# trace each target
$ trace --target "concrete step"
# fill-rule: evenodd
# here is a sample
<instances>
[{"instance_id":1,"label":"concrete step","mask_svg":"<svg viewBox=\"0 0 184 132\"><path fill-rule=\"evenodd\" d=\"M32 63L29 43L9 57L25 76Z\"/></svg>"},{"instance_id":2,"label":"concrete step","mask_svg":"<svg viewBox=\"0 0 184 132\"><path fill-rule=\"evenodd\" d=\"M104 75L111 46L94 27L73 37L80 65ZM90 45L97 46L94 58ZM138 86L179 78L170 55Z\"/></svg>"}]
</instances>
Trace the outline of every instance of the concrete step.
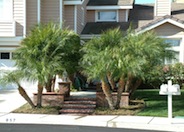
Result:
<instances>
[{"instance_id":1,"label":"concrete step","mask_svg":"<svg viewBox=\"0 0 184 132\"><path fill-rule=\"evenodd\" d=\"M84 100L74 100L76 101L72 100L68 100L70 101L64 101L64 104L85 104L96 105L96 101L92 101L88 100L90 101Z\"/></svg>"},{"instance_id":2,"label":"concrete step","mask_svg":"<svg viewBox=\"0 0 184 132\"><path fill-rule=\"evenodd\" d=\"M62 109L68 109L66 108L71 109L95 109L96 107L96 105L92 104L63 104Z\"/></svg>"},{"instance_id":3,"label":"concrete step","mask_svg":"<svg viewBox=\"0 0 184 132\"><path fill-rule=\"evenodd\" d=\"M94 111L94 109L62 109L58 112L61 114L76 114L80 115L83 114L88 115L93 113Z\"/></svg>"},{"instance_id":4,"label":"concrete step","mask_svg":"<svg viewBox=\"0 0 184 132\"><path fill-rule=\"evenodd\" d=\"M61 114L72 114L83 115L87 115L91 114L95 111L96 105L96 98L80 97L72 97L65 99L65 100L63 104L62 109L58 112Z\"/></svg>"}]
</instances>

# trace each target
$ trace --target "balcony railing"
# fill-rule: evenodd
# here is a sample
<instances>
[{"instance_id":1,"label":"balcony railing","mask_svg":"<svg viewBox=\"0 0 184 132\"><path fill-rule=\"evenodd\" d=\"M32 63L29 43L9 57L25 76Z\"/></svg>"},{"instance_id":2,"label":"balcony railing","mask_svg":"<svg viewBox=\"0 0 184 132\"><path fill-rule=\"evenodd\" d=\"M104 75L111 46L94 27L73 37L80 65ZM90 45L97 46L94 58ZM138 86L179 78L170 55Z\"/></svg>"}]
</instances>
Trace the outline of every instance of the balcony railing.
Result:
<instances>
[{"instance_id":1,"label":"balcony railing","mask_svg":"<svg viewBox=\"0 0 184 132\"><path fill-rule=\"evenodd\" d=\"M15 32L16 30L15 21L0 21L0 37L13 37L17 34Z\"/></svg>"}]
</instances>

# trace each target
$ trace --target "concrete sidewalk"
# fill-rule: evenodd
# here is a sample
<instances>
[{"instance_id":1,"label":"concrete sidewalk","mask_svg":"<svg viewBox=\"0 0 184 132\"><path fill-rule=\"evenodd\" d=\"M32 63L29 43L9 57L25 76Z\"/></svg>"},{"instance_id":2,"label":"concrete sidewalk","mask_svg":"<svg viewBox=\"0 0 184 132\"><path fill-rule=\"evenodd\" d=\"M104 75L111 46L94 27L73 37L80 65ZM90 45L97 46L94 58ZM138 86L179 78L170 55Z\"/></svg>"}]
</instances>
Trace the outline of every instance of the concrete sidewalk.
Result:
<instances>
[{"instance_id":1,"label":"concrete sidewalk","mask_svg":"<svg viewBox=\"0 0 184 132\"><path fill-rule=\"evenodd\" d=\"M20 96L17 90L4 91L0 90L0 123L12 123L39 124L46 124L67 125L71 125L92 126L110 127L121 128L141 129L150 130L170 131L177 132L184 132L184 118L174 118L171 124L168 119L169 118L152 117L136 116L112 116L96 115L86 116L64 115L56 115L34 114L19 114L11 113L11 111L19 107L25 103L24 99ZM28 91L28 95L32 95L33 90Z\"/></svg>"},{"instance_id":2,"label":"concrete sidewalk","mask_svg":"<svg viewBox=\"0 0 184 132\"><path fill-rule=\"evenodd\" d=\"M133 116L102 116L98 115L86 116L64 115L53 115L33 114L19 114L9 113L7 114L0 114L0 123L11 123L32 124L46 124L65 125L69 125L90 126L108 127L121 128L126 128L137 129L152 130L167 131L180 132L184 132L184 119L173 119L172 124L169 123L167 118L153 117Z\"/></svg>"}]
</instances>

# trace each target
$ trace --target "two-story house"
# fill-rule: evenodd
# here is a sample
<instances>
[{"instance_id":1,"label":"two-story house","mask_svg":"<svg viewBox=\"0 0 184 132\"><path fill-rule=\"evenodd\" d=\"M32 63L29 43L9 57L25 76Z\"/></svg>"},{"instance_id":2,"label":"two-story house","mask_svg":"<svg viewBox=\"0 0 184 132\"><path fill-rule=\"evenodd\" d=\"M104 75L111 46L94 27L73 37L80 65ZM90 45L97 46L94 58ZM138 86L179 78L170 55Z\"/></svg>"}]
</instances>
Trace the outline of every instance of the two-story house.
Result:
<instances>
[{"instance_id":1,"label":"two-story house","mask_svg":"<svg viewBox=\"0 0 184 132\"><path fill-rule=\"evenodd\" d=\"M81 39L83 40L92 38L94 36L99 36L101 32L106 30L110 28L118 27L125 32L131 23L138 33L154 30L158 36L168 39L166 41L172 43L173 48L176 52L176 56L177 60L168 60L167 63L172 63L177 61L184 62L184 3L179 3L183 0L177 0L177 3L171 3L170 0L155 0L155 4L143 5L138 5L134 4L134 0L0 0L0 67L12 67L14 64L11 59L13 55L13 51L19 46L21 41L35 24L40 23L46 23L52 21L58 23L62 26L67 27L73 30L80 35Z\"/></svg>"}]
</instances>

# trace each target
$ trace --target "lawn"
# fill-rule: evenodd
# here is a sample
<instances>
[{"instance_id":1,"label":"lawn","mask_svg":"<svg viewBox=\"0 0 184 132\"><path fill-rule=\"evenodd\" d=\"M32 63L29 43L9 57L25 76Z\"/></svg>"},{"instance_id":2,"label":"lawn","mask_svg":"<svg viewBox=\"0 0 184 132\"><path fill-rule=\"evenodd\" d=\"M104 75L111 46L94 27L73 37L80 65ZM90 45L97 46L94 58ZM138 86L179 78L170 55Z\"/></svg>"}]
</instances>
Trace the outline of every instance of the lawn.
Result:
<instances>
[{"instance_id":1,"label":"lawn","mask_svg":"<svg viewBox=\"0 0 184 132\"><path fill-rule=\"evenodd\" d=\"M138 112L136 115L143 116L154 116L163 117L167 117L168 113L167 114L168 110L167 101L167 96L165 95L159 95L159 90L153 89L155 90L137 90L135 94L134 93L134 97L138 99L142 99L144 100L146 104L145 108ZM184 116L184 91L183 89L181 95L177 96L173 96L173 116Z\"/></svg>"}]
</instances>

